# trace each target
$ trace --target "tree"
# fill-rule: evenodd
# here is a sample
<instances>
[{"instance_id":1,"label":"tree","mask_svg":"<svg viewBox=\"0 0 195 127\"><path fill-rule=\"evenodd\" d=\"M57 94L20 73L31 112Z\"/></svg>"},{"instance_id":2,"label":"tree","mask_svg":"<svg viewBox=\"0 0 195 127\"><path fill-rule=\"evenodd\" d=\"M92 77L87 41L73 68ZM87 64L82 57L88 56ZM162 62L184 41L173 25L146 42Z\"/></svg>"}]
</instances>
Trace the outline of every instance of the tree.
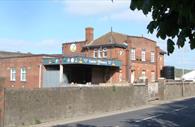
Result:
<instances>
[{"instance_id":1,"label":"tree","mask_svg":"<svg viewBox=\"0 0 195 127\"><path fill-rule=\"evenodd\" d=\"M147 28L149 33L153 33L155 29L157 32L156 36L162 38L160 39L166 40L167 38L167 50L168 54L173 52L176 45L180 48L181 48L186 44L184 43L189 43L191 49L195 49L195 1L193 0L131 0L130 9L133 10L137 9L140 10L146 15L149 13L153 14L152 15L152 21L148 24ZM176 38L176 42L173 41L174 38Z\"/></svg>"}]
</instances>

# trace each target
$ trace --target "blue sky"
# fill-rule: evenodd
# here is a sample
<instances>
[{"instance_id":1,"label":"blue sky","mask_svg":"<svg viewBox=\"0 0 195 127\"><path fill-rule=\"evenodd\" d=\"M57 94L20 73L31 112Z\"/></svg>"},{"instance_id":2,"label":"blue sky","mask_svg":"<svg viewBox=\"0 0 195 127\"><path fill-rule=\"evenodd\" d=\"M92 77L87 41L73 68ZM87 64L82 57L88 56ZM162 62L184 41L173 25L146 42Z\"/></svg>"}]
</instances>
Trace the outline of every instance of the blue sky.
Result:
<instances>
[{"instance_id":1,"label":"blue sky","mask_svg":"<svg viewBox=\"0 0 195 127\"><path fill-rule=\"evenodd\" d=\"M155 35L148 34L146 28L151 18L151 15L145 16L139 11L130 11L129 8L130 0L117 0L113 3L109 0L42 0L0 0L0 50L11 51L16 51L38 53L61 53L61 44L65 42L72 41L84 40L85 36L84 31L85 27L90 26L94 27L95 33L95 38L100 36L109 31L112 25L113 31L114 31L137 36L144 36L151 39L155 40L160 47L164 50L166 50L166 42L162 40L155 37ZM176 49L174 53L169 56L165 57L165 65L171 65L182 68L195 69L195 64L194 62L195 50L192 52L187 44L183 49Z\"/></svg>"}]
</instances>

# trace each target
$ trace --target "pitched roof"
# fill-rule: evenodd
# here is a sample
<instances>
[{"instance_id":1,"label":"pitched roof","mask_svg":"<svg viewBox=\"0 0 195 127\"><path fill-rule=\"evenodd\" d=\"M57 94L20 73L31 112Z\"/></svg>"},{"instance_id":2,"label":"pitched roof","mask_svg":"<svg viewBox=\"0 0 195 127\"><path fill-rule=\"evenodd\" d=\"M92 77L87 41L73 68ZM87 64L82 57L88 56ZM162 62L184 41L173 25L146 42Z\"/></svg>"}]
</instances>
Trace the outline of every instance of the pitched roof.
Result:
<instances>
[{"instance_id":1,"label":"pitched roof","mask_svg":"<svg viewBox=\"0 0 195 127\"><path fill-rule=\"evenodd\" d=\"M109 32L104 35L98 38L87 45L87 46L94 45L100 45L109 44L118 43L122 43L126 41L127 39L127 35L119 33L113 32Z\"/></svg>"},{"instance_id":2,"label":"pitched roof","mask_svg":"<svg viewBox=\"0 0 195 127\"><path fill-rule=\"evenodd\" d=\"M127 39L127 35L119 33L113 32L109 32L104 35L96 39L85 46L84 48L89 47L94 47L103 46L101 45L109 47L110 46L125 48L127 47L127 44L125 42Z\"/></svg>"},{"instance_id":3,"label":"pitched roof","mask_svg":"<svg viewBox=\"0 0 195 127\"><path fill-rule=\"evenodd\" d=\"M156 43L156 42L150 39L143 37L135 36L131 36L129 35L116 32L109 32L91 42L83 48L90 47L106 46L115 46L125 48L127 47L127 44L125 43L129 37L132 38L141 38L152 41L152 42Z\"/></svg>"}]
</instances>

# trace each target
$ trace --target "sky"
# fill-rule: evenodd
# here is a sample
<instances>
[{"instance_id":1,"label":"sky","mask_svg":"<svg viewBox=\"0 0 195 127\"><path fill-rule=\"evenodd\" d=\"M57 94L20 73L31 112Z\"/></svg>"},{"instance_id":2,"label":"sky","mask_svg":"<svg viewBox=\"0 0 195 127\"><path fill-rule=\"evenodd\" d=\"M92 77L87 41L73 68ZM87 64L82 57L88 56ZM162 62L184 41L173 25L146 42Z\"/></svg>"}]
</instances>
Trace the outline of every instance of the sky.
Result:
<instances>
[{"instance_id":1,"label":"sky","mask_svg":"<svg viewBox=\"0 0 195 127\"><path fill-rule=\"evenodd\" d=\"M149 34L146 28L148 23L152 19L150 14L146 16L140 11L131 11L129 8L130 4L130 0L115 0L112 3L111 0L0 0L0 50L7 51L12 51L29 52L38 54L43 53L50 53L48 54L57 53L62 53L62 43L73 41L79 41L85 39L85 28L89 26L94 28L94 37L96 38L110 31L112 26L113 32L118 32L136 36L143 36L151 39L156 41L158 46L162 49L166 51L166 41L156 38L155 34ZM176 46L175 52L169 56L165 55L165 65L174 66L178 68L195 69L194 57L195 55L195 50L190 50L189 45L187 45L182 49L178 49Z\"/></svg>"}]
</instances>

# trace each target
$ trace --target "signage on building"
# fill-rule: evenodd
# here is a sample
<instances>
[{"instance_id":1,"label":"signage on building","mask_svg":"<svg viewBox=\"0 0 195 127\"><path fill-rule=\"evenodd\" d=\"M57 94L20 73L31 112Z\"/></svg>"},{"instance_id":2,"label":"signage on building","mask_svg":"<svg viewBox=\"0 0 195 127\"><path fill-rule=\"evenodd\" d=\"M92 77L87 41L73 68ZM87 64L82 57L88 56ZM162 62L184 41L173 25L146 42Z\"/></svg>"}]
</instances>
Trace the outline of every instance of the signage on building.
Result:
<instances>
[{"instance_id":1,"label":"signage on building","mask_svg":"<svg viewBox=\"0 0 195 127\"><path fill-rule=\"evenodd\" d=\"M96 58L82 57L64 57L62 58L44 58L43 60L43 64L46 65L50 65L65 64L80 64L95 65L110 66L120 67L121 65L121 61L117 60L103 59Z\"/></svg>"}]
</instances>

